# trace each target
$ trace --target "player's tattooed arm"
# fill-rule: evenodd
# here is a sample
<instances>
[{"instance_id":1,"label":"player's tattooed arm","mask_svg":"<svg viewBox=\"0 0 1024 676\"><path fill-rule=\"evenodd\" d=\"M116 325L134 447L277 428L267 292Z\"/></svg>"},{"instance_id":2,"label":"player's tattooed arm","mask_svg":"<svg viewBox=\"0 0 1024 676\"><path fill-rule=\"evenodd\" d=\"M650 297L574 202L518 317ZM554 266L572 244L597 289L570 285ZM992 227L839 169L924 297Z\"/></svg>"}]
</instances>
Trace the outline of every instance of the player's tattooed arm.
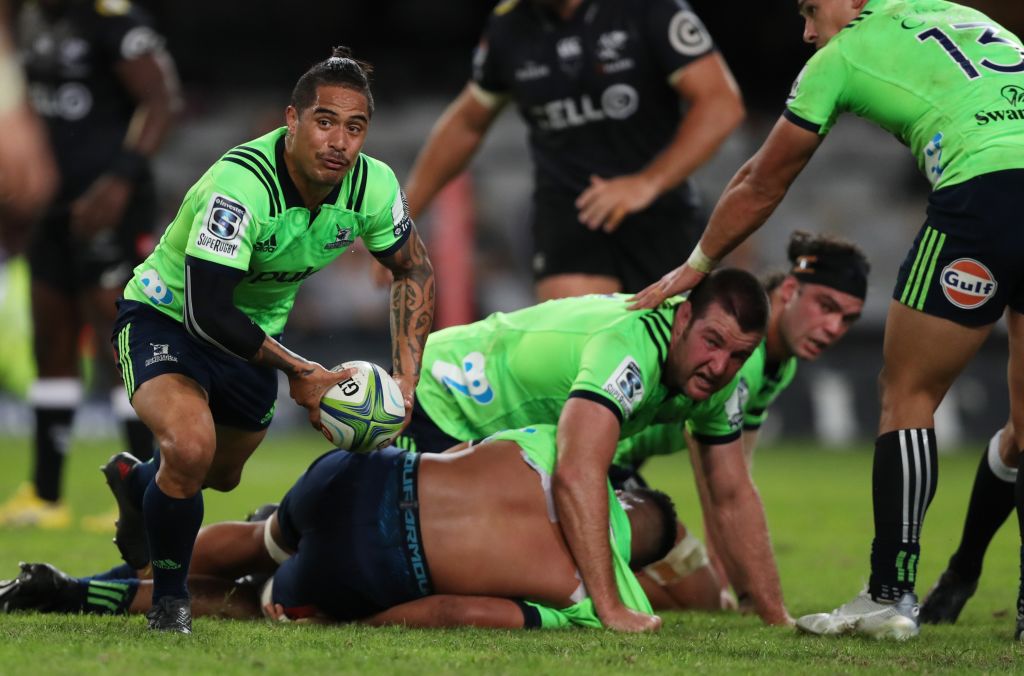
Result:
<instances>
[{"instance_id":1,"label":"player's tattooed arm","mask_svg":"<svg viewBox=\"0 0 1024 676\"><path fill-rule=\"evenodd\" d=\"M270 336L266 336L262 344L251 361L280 370L288 377L290 395L297 404L307 409L310 423L316 430L320 427L319 402L324 393L333 385L351 376L354 370L329 371L320 364L306 359L290 350Z\"/></svg>"},{"instance_id":2,"label":"player's tattooed arm","mask_svg":"<svg viewBox=\"0 0 1024 676\"><path fill-rule=\"evenodd\" d=\"M419 377L425 343L433 322L435 299L435 286L433 269L425 246L413 224L407 240L399 250L381 261L393 274L394 280L391 286L391 302L390 317L393 353L394 375L406 398L407 414L411 412L412 392Z\"/></svg>"}]
</instances>

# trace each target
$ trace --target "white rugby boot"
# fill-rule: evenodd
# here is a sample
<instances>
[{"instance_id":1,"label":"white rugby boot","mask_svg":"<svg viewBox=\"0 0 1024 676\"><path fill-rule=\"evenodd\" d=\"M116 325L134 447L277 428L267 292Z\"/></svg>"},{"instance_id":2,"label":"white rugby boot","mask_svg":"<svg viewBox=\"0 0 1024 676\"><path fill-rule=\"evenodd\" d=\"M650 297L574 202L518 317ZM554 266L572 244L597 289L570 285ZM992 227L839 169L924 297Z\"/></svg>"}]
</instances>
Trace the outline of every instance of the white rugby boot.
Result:
<instances>
[{"instance_id":1,"label":"white rugby boot","mask_svg":"<svg viewBox=\"0 0 1024 676\"><path fill-rule=\"evenodd\" d=\"M919 632L919 608L916 595L910 592L906 593L896 603L885 603L874 601L865 589L852 600L829 613L810 614L800 617L796 623L798 630L817 635L833 635L854 634L867 636L878 639L906 640L917 636Z\"/></svg>"}]
</instances>

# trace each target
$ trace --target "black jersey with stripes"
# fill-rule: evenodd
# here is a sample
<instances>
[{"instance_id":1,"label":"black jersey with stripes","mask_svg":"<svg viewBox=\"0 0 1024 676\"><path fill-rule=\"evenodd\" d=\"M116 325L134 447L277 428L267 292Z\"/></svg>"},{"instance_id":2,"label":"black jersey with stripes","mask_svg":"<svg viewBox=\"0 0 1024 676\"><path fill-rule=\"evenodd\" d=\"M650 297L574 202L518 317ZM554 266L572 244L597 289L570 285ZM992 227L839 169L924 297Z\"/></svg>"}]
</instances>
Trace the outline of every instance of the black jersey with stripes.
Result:
<instances>
[{"instance_id":1,"label":"black jersey with stripes","mask_svg":"<svg viewBox=\"0 0 1024 676\"><path fill-rule=\"evenodd\" d=\"M116 65L161 50L164 40L155 32L147 15L127 0L95 0L91 2L72 2L59 14L48 13L42 2L27 2L19 13L17 25L18 42L29 85L29 97L34 109L45 120L60 169L62 193L72 198L83 192L101 174L108 170L119 154L137 102L125 88L116 72Z\"/></svg>"},{"instance_id":2,"label":"black jersey with stripes","mask_svg":"<svg viewBox=\"0 0 1024 676\"><path fill-rule=\"evenodd\" d=\"M303 203L283 161L285 128L281 128L227 151L187 193L176 216L164 232L155 250L135 271L124 292L125 298L147 304L178 321L184 321L186 256L245 272L234 293L234 304L268 335L281 334L301 283L342 254L359 237L370 252L379 257L390 256L403 245L411 230L411 221L402 191L392 170L386 164L362 154L317 211L311 213Z\"/></svg>"}]
</instances>

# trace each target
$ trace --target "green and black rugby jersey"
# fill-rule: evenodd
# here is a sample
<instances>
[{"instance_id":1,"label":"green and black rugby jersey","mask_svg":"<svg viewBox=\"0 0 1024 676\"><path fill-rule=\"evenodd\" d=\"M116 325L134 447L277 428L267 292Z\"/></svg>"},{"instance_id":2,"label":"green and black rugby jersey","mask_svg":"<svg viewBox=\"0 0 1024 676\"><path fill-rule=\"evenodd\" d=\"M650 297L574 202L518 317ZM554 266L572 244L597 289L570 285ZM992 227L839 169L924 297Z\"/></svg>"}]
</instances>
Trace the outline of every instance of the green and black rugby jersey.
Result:
<instances>
[{"instance_id":1,"label":"green and black rugby jersey","mask_svg":"<svg viewBox=\"0 0 1024 676\"><path fill-rule=\"evenodd\" d=\"M186 255L247 272L233 293L235 305L269 335L281 334L301 283L342 254L359 237L370 252L379 257L391 255L402 246L413 228L405 200L393 171L386 164L362 154L316 212L308 211L287 171L283 155L285 127L230 150L213 165L187 193L176 217L165 231L153 253L137 267L124 292L125 298L148 304L180 322L183 318Z\"/></svg>"},{"instance_id":2,"label":"green and black rugby jersey","mask_svg":"<svg viewBox=\"0 0 1024 676\"><path fill-rule=\"evenodd\" d=\"M841 112L850 112L878 124L910 148L920 168L936 190L983 174L1024 167L1024 48L1018 38L976 10L941 0L869 0L858 17L843 29L809 60L792 88L785 115L791 122L825 135Z\"/></svg>"},{"instance_id":3,"label":"green and black rugby jersey","mask_svg":"<svg viewBox=\"0 0 1024 676\"><path fill-rule=\"evenodd\" d=\"M423 373L416 390L418 401L434 423L449 436L462 440L478 439L505 429L558 422L563 407L569 397L582 397L608 407L621 422L620 437L629 437L658 420L692 421L698 433L721 442L740 436L738 408L729 406L737 380L701 402L670 390L662 379L671 343L672 325L680 299L674 297L653 310L640 312L628 310L628 295L610 293L553 300L510 313L497 313L473 324L448 328L431 334L424 350Z\"/></svg>"}]
</instances>

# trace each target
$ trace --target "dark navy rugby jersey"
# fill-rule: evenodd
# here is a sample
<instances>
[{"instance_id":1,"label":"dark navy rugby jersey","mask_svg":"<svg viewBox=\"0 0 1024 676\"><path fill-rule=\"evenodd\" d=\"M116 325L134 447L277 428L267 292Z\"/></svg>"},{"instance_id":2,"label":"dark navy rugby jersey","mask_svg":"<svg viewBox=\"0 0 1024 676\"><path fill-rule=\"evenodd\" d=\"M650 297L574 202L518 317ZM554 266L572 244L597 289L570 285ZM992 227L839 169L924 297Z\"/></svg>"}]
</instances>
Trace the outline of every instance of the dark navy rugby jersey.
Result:
<instances>
[{"instance_id":1,"label":"dark navy rugby jersey","mask_svg":"<svg viewBox=\"0 0 1024 676\"><path fill-rule=\"evenodd\" d=\"M528 0L508 0L495 8L475 56L473 79L481 89L513 100L528 126L537 191L576 196L589 185L590 174L612 177L639 171L670 143L680 122L681 102L669 79L674 72L716 49L708 31L684 0L585 0L570 19L564 21ZM689 201L691 187L686 183L677 190Z\"/></svg>"},{"instance_id":2,"label":"dark navy rugby jersey","mask_svg":"<svg viewBox=\"0 0 1024 676\"><path fill-rule=\"evenodd\" d=\"M108 168L121 149L136 103L122 85L114 69L116 62L133 59L162 48L163 40L152 28L147 17L127 0L72 0L65 11L57 15L49 13L37 2L27 2L18 16L17 37L29 84L30 101L37 112L46 122L62 176L62 191L73 196L79 193Z\"/></svg>"}]
</instances>

